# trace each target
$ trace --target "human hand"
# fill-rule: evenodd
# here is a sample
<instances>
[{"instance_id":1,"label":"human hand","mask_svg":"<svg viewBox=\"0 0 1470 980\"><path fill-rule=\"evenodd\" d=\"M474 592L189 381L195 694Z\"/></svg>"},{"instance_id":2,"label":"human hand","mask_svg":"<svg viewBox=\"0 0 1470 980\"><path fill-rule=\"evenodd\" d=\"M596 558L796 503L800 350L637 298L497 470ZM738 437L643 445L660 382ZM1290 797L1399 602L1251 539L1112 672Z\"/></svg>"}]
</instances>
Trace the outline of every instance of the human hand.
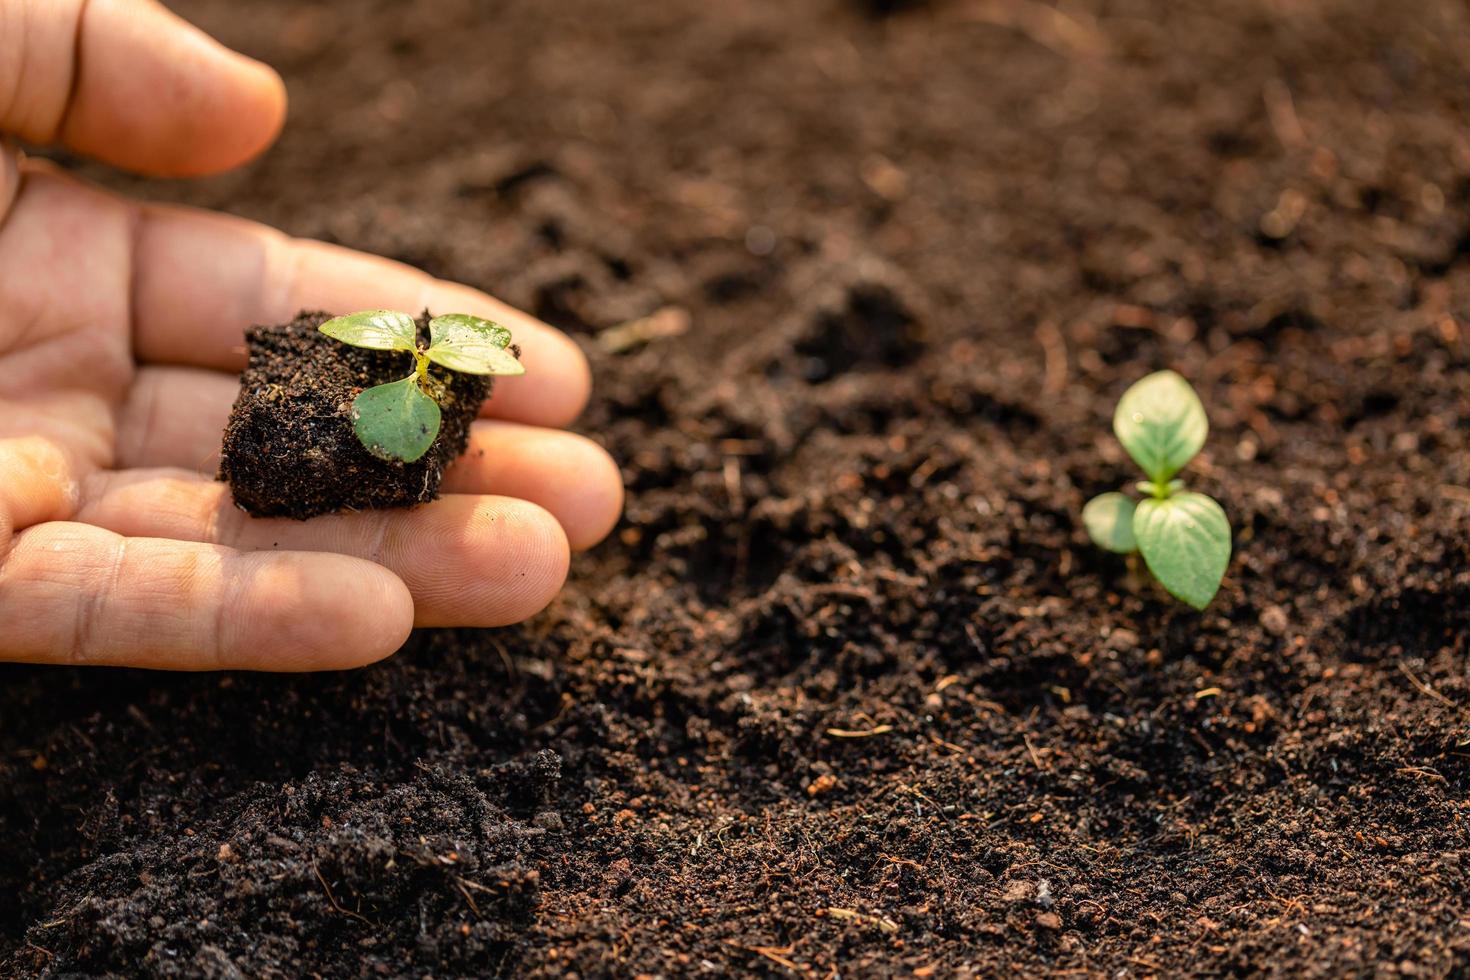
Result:
<instances>
[{"instance_id":1,"label":"human hand","mask_svg":"<svg viewBox=\"0 0 1470 980\"><path fill-rule=\"evenodd\" d=\"M122 200L0 146L0 660L191 669L317 670L361 665L395 652L413 626L497 626L518 621L544 608L564 582L571 548L589 547L609 532L622 507L618 467L594 442L556 429L578 415L590 391L588 366L576 344L549 327L470 288L438 281L397 263L281 234L239 218ZM527 375L500 381L473 430L469 451L446 476L442 499L415 509L334 515L303 522L251 519L211 476L244 358L243 331L249 324L284 322L302 308L338 311L378 308L472 312L504 323L522 346ZM139 173L184 176L224 171L253 157L275 138L286 112L284 87L272 70L224 49L150 0L0 0L0 131L40 145L54 142Z\"/></svg>"}]
</instances>

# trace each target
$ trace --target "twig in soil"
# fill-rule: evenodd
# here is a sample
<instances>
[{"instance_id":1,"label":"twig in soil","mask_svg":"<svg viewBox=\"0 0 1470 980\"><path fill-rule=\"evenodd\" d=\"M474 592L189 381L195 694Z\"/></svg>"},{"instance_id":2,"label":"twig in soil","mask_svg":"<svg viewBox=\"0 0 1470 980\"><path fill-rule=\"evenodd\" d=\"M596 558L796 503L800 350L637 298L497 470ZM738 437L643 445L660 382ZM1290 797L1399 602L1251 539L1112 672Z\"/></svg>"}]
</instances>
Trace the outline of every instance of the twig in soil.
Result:
<instances>
[{"instance_id":1,"label":"twig in soil","mask_svg":"<svg viewBox=\"0 0 1470 980\"><path fill-rule=\"evenodd\" d=\"M1446 484L1440 487L1440 492L1443 497L1461 503L1470 503L1470 489L1454 485Z\"/></svg>"},{"instance_id":2,"label":"twig in soil","mask_svg":"<svg viewBox=\"0 0 1470 980\"><path fill-rule=\"evenodd\" d=\"M1097 29L1060 10L1032 0L979 0L962 9L960 16L967 20L1013 29L1059 55L1100 55L1106 53L1108 46L1106 39Z\"/></svg>"},{"instance_id":3,"label":"twig in soil","mask_svg":"<svg viewBox=\"0 0 1470 980\"><path fill-rule=\"evenodd\" d=\"M1037 750L1033 745L1028 734L1023 733L1023 742L1030 756L1031 760L1037 769L1041 771L1046 771L1048 767L1042 761Z\"/></svg>"},{"instance_id":4,"label":"twig in soil","mask_svg":"<svg viewBox=\"0 0 1470 980\"><path fill-rule=\"evenodd\" d=\"M736 513L744 512L743 482L742 478L740 457L731 455L724 458L723 469L723 477L727 494L732 508Z\"/></svg>"},{"instance_id":5,"label":"twig in soil","mask_svg":"<svg viewBox=\"0 0 1470 980\"><path fill-rule=\"evenodd\" d=\"M1065 339L1057 325L1049 320L1043 322L1037 327L1036 336L1043 349L1044 366L1043 394L1057 394L1065 389L1068 376L1068 363Z\"/></svg>"},{"instance_id":6,"label":"twig in soil","mask_svg":"<svg viewBox=\"0 0 1470 980\"><path fill-rule=\"evenodd\" d=\"M738 439L732 438L722 440L717 444L720 452L726 455L747 456L759 455L765 451L766 447L764 441L756 439Z\"/></svg>"},{"instance_id":7,"label":"twig in soil","mask_svg":"<svg viewBox=\"0 0 1470 980\"><path fill-rule=\"evenodd\" d=\"M327 882L314 860L311 865L313 872L322 886L332 908L338 913L358 920L367 925L372 926L371 922L365 917L358 913L346 909L337 902Z\"/></svg>"},{"instance_id":8,"label":"twig in soil","mask_svg":"<svg viewBox=\"0 0 1470 980\"><path fill-rule=\"evenodd\" d=\"M1308 914L1308 910L1302 902L1300 898L1288 899L1278 895L1269 888L1265 889L1268 895L1277 902L1281 903L1284 909L1289 912L1295 912L1304 916Z\"/></svg>"},{"instance_id":9,"label":"twig in soil","mask_svg":"<svg viewBox=\"0 0 1470 980\"><path fill-rule=\"evenodd\" d=\"M1277 78L1267 80L1263 88L1263 99L1271 126L1278 140L1285 150L1297 149L1306 143L1306 136L1296 112L1291 91L1283 81Z\"/></svg>"},{"instance_id":10,"label":"twig in soil","mask_svg":"<svg viewBox=\"0 0 1470 980\"><path fill-rule=\"evenodd\" d=\"M829 737L841 738L865 738L885 734L894 730L892 725L882 724L868 730L855 730L836 728L827 728L826 733Z\"/></svg>"},{"instance_id":11,"label":"twig in soil","mask_svg":"<svg viewBox=\"0 0 1470 980\"><path fill-rule=\"evenodd\" d=\"M479 918L484 918L483 914L478 907L466 886L466 880L455 875L455 882L458 889L475 915Z\"/></svg>"},{"instance_id":12,"label":"twig in soil","mask_svg":"<svg viewBox=\"0 0 1470 980\"><path fill-rule=\"evenodd\" d=\"M959 755L968 755L968 751L964 747L954 743L946 741L931 733L928 736L932 744L941 747Z\"/></svg>"},{"instance_id":13,"label":"twig in soil","mask_svg":"<svg viewBox=\"0 0 1470 980\"><path fill-rule=\"evenodd\" d=\"M500 659L507 673L507 679L513 682L518 682L518 674L514 660L502 644L491 639L490 642Z\"/></svg>"},{"instance_id":14,"label":"twig in soil","mask_svg":"<svg viewBox=\"0 0 1470 980\"><path fill-rule=\"evenodd\" d=\"M888 934L896 934L899 930L898 924L885 917L861 912L857 910L837 907L828 907L824 912L832 917L874 926Z\"/></svg>"},{"instance_id":15,"label":"twig in soil","mask_svg":"<svg viewBox=\"0 0 1470 980\"><path fill-rule=\"evenodd\" d=\"M900 782L897 786L898 791L908 793L918 799L928 804L938 813L944 816L944 807L917 788L906 783Z\"/></svg>"},{"instance_id":16,"label":"twig in soil","mask_svg":"<svg viewBox=\"0 0 1470 980\"><path fill-rule=\"evenodd\" d=\"M483 893L493 894L497 894L496 890L482 884L462 877L456 876L457 882L463 886Z\"/></svg>"},{"instance_id":17,"label":"twig in soil","mask_svg":"<svg viewBox=\"0 0 1470 980\"><path fill-rule=\"evenodd\" d=\"M916 861L899 857L895 855L887 854L881 854L880 858L893 864L910 867L920 872L924 871L924 867Z\"/></svg>"},{"instance_id":18,"label":"twig in soil","mask_svg":"<svg viewBox=\"0 0 1470 980\"><path fill-rule=\"evenodd\" d=\"M1459 707L1457 703L1434 689L1426 683L1420 680L1410 669L1404 661L1398 661L1398 668L1413 685L1422 693L1448 706L1455 708Z\"/></svg>"},{"instance_id":19,"label":"twig in soil","mask_svg":"<svg viewBox=\"0 0 1470 980\"><path fill-rule=\"evenodd\" d=\"M69 729L87 748L89 752L96 753L98 748L95 743L75 724L69 724Z\"/></svg>"},{"instance_id":20,"label":"twig in soil","mask_svg":"<svg viewBox=\"0 0 1470 980\"><path fill-rule=\"evenodd\" d=\"M931 456L915 469L909 478L909 486L914 489L921 489L942 464L938 456Z\"/></svg>"},{"instance_id":21,"label":"twig in soil","mask_svg":"<svg viewBox=\"0 0 1470 980\"><path fill-rule=\"evenodd\" d=\"M868 573L882 581L895 583L912 588L922 588L928 584L926 579L919 576L907 575L892 569L884 568L867 569Z\"/></svg>"},{"instance_id":22,"label":"twig in soil","mask_svg":"<svg viewBox=\"0 0 1470 980\"><path fill-rule=\"evenodd\" d=\"M691 323L690 313L681 307L667 306L649 315L614 326L602 331L597 338L600 346L609 353L620 353L654 340L680 336L689 330Z\"/></svg>"},{"instance_id":23,"label":"twig in soil","mask_svg":"<svg viewBox=\"0 0 1470 980\"><path fill-rule=\"evenodd\" d=\"M786 957L794 952L794 944L783 947L757 946L747 946L732 940L727 939L723 941L728 945L740 950L757 954L793 971L804 972L804 968Z\"/></svg>"},{"instance_id":24,"label":"twig in soil","mask_svg":"<svg viewBox=\"0 0 1470 980\"><path fill-rule=\"evenodd\" d=\"M1435 780L1448 785L1448 779L1437 771L1430 767L1424 766L1417 767L1401 767L1396 770L1397 773L1404 774L1408 774L1423 778Z\"/></svg>"},{"instance_id":25,"label":"twig in soil","mask_svg":"<svg viewBox=\"0 0 1470 980\"><path fill-rule=\"evenodd\" d=\"M882 601L882 597L871 590L858 586L841 583L814 584L807 588L807 593L814 596L829 597L862 601L872 604Z\"/></svg>"},{"instance_id":26,"label":"twig in soil","mask_svg":"<svg viewBox=\"0 0 1470 980\"><path fill-rule=\"evenodd\" d=\"M28 940L24 942L25 948L32 950L44 956L44 961L48 964L55 960L55 953Z\"/></svg>"}]
</instances>

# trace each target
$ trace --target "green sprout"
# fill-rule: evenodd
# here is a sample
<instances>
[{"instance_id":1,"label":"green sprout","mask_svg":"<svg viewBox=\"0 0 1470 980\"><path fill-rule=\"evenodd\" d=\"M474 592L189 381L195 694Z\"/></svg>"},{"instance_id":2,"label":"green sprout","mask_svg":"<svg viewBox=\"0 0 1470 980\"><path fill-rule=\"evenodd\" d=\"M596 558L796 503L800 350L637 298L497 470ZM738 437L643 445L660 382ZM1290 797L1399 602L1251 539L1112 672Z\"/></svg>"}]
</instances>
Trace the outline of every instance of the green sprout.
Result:
<instances>
[{"instance_id":1,"label":"green sprout","mask_svg":"<svg viewBox=\"0 0 1470 980\"><path fill-rule=\"evenodd\" d=\"M1141 552L1150 571L1167 592L1198 610L1203 610L1217 593L1231 555L1231 529L1225 513L1215 499L1201 493L1185 491L1175 475L1201 450L1209 427L1203 404L1188 382L1173 371L1160 371L1144 378L1125 391L1114 413L1114 432L1125 449L1149 478L1135 485L1148 498L1138 503L1122 493L1109 491L1094 498L1085 505L1082 519L1092 540L1102 548L1122 554Z\"/></svg>"},{"instance_id":2,"label":"green sprout","mask_svg":"<svg viewBox=\"0 0 1470 980\"><path fill-rule=\"evenodd\" d=\"M320 326L320 332L351 346L377 350L397 350L413 354L416 370L401 380L366 389L354 399L352 414L355 434L370 454L387 461L415 462L427 452L439 434L444 384L430 374L430 363L461 373L506 376L524 374L524 367L509 349L511 334L507 329L479 317L456 313L434 317L429 323L430 343L426 349L418 346L416 320L405 313L376 309L335 318Z\"/></svg>"}]
</instances>

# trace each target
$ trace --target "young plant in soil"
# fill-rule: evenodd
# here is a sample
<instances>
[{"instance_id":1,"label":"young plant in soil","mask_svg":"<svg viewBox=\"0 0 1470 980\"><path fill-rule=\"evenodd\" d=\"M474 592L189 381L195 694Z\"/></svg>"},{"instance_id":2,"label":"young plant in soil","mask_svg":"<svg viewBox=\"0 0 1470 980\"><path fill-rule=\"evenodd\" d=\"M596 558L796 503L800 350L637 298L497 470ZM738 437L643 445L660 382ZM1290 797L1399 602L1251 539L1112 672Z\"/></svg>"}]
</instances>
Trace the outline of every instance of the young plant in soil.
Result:
<instances>
[{"instance_id":1,"label":"young plant in soil","mask_svg":"<svg viewBox=\"0 0 1470 980\"><path fill-rule=\"evenodd\" d=\"M519 351L502 328L464 315L409 317L400 313L376 311L344 317L304 310L290 323L254 327L245 333L248 361L221 445L219 478L229 484L235 503L252 516L306 518L345 511L413 506L436 499L445 472L467 448L471 427L498 374L520 374Z\"/></svg>"},{"instance_id":2,"label":"young plant in soil","mask_svg":"<svg viewBox=\"0 0 1470 980\"><path fill-rule=\"evenodd\" d=\"M511 331L489 321L466 314L447 314L434 317L429 321L430 342L425 348L418 345L416 319L404 313L386 310L360 312L331 319L319 327L320 332L343 343L363 349L409 352L414 358L414 371L405 378L363 390L353 401L352 415L356 436L371 454L386 461L415 462L429 450L440 432L444 384L429 374L432 363L453 371L478 375L510 376L524 374L524 368L510 349Z\"/></svg>"},{"instance_id":3,"label":"young plant in soil","mask_svg":"<svg viewBox=\"0 0 1470 980\"><path fill-rule=\"evenodd\" d=\"M1231 527L1219 503L1205 494L1188 491L1175 475L1196 456L1206 441L1208 423L1204 407L1190 383L1173 371L1162 371L1147 376L1128 389L1119 402L1114 415L1114 434L1148 478L1135 486L1146 498L1138 502L1120 492L1106 492L1086 503L1082 517L1091 539L1102 548L1125 555L1140 552L1151 572L1167 592L1196 609L1203 610L1217 593L1231 554Z\"/></svg>"}]
</instances>

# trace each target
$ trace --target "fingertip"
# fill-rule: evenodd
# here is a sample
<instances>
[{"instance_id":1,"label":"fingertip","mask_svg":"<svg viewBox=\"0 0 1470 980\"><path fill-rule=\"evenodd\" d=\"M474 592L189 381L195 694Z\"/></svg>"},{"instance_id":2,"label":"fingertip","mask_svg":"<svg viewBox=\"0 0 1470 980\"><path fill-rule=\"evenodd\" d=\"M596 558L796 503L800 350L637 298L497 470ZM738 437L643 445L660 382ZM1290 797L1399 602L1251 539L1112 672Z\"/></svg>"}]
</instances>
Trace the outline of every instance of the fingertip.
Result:
<instances>
[{"instance_id":1,"label":"fingertip","mask_svg":"<svg viewBox=\"0 0 1470 980\"><path fill-rule=\"evenodd\" d=\"M599 444L580 434L511 422L480 420L473 425L468 449L446 476L445 489L451 493L503 495L533 502L548 510L560 521L573 551L583 551L599 543L620 519L624 503L624 488L621 470L609 453Z\"/></svg>"},{"instance_id":2,"label":"fingertip","mask_svg":"<svg viewBox=\"0 0 1470 980\"><path fill-rule=\"evenodd\" d=\"M567 536L574 551L584 551L597 545L610 533L622 516L625 503L625 490L621 469L609 453L591 440L585 440L586 448L584 452L585 478L573 488L576 496L573 506L578 518Z\"/></svg>"},{"instance_id":3,"label":"fingertip","mask_svg":"<svg viewBox=\"0 0 1470 980\"><path fill-rule=\"evenodd\" d=\"M220 63L216 84L220 90L216 94L220 115L231 119L231 124L222 132L216 127L209 142L200 148L199 154L182 162L178 176L197 176L225 171L254 160L276 142L286 122L289 100L285 82L273 68L261 62L225 48L206 37Z\"/></svg>"},{"instance_id":4,"label":"fingertip","mask_svg":"<svg viewBox=\"0 0 1470 980\"><path fill-rule=\"evenodd\" d=\"M391 656L403 647L412 632L414 619L414 600L405 582L391 571L370 561L349 558L365 571L358 599L363 615L353 627L356 653L344 667L364 666Z\"/></svg>"},{"instance_id":5,"label":"fingertip","mask_svg":"<svg viewBox=\"0 0 1470 980\"><path fill-rule=\"evenodd\" d=\"M482 409L482 415L552 427L563 427L571 424L581 415L589 401L592 387L591 365L581 347L567 335L538 322L535 330L522 332L530 338L523 345L524 375L498 380L489 400Z\"/></svg>"},{"instance_id":6,"label":"fingertip","mask_svg":"<svg viewBox=\"0 0 1470 980\"><path fill-rule=\"evenodd\" d=\"M563 590L570 570L571 548L563 527L551 514L534 505L529 505L538 511L535 552L536 558L521 569L519 586L515 591L501 621L491 625L509 625L525 621L544 611Z\"/></svg>"},{"instance_id":7,"label":"fingertip","mask_svg":"<svg viewBox=\"0 0 1470 980\"><path fill-rule=\"evenodd\" d=\"M511 497L445 497L440 503L434 529L426 531L438 538L428 550L442 559L437 567L417 576L420 605L415 625L497 627L521 622L544 610L564 585L570 566L570 545L561 524L550 512L535 504Z\"/></svg>"},{"instance_id":8,"label":"fingertip","mask_svg":"<svg viewBox=\"0 0 1470 980\"><path fill-rule=\"evenodd\" d=\"M165 176L186 177L206 175L226 171L254 160L276 141L285 123L288 99L285 83L279 74L268 65L232 50L189 25L191 55L180 56L187 65L191 56L198 60L190 84L194 87L187 104L174 114L173 131L158 142L175 148L175 158L161 168Z\"/></svg>"},{"instance_id":9,"label":"fingertip","mask_svg":"<svg viewBox=\"0 0 1470 980\"><path fill-rule=\"evenodd\" d=\"M544 610L564 587L570 570L571 546L564 527L548 510L534 503L519 501L511 513L519 511L515 518L526 526L525 547L531 558L524 572L524 596L527 606L516 614L514 621L518 622Z\"/></svg>"},{"instance_id":10,"label":"fingertip","mask_svg":"<svg viewBox=\"0 0 1470 980\"><path fill-rule=\"evenodd\" d=\"M495 535L508 546L496 555L480 550L481 561L511 562L512 573L502 592L487 604L486 626L505 626L524 621L544 610L562 589L570 569L570 545L562 524L546 509L534 503L510 498L486 498L477 504L475 525L483 529L488 522L501 523Z\"/></svg>"},{"instance_id":11,"label":"fingertip","mask_svg":"<svg viewBox=\"0 0 1470 980\"><path fill-rule=\"evenodd\" d=\"M286 92L280 76L266 65L227 48L160 5L129 0L91 0L83 23L75 101L59 136L72 148L130 169L162 176L196 176L224 171L253 159L275 140L285 120Z\"/></svg>"},{"instance_id":12,"label":"fingertip","mask_svg":"<svg viewBox=\"0 0 1470 980\"><path fill-rule=\"evenodd\" d=\"M554 355L556 370L562 379L557 394L549 410L559 419L555 424L570 425L581 415L590 400L593 378L590 362L580 345L567 335L548 327L554 339L553 346L559 348Z\"/></svg>"}]
</instances>

